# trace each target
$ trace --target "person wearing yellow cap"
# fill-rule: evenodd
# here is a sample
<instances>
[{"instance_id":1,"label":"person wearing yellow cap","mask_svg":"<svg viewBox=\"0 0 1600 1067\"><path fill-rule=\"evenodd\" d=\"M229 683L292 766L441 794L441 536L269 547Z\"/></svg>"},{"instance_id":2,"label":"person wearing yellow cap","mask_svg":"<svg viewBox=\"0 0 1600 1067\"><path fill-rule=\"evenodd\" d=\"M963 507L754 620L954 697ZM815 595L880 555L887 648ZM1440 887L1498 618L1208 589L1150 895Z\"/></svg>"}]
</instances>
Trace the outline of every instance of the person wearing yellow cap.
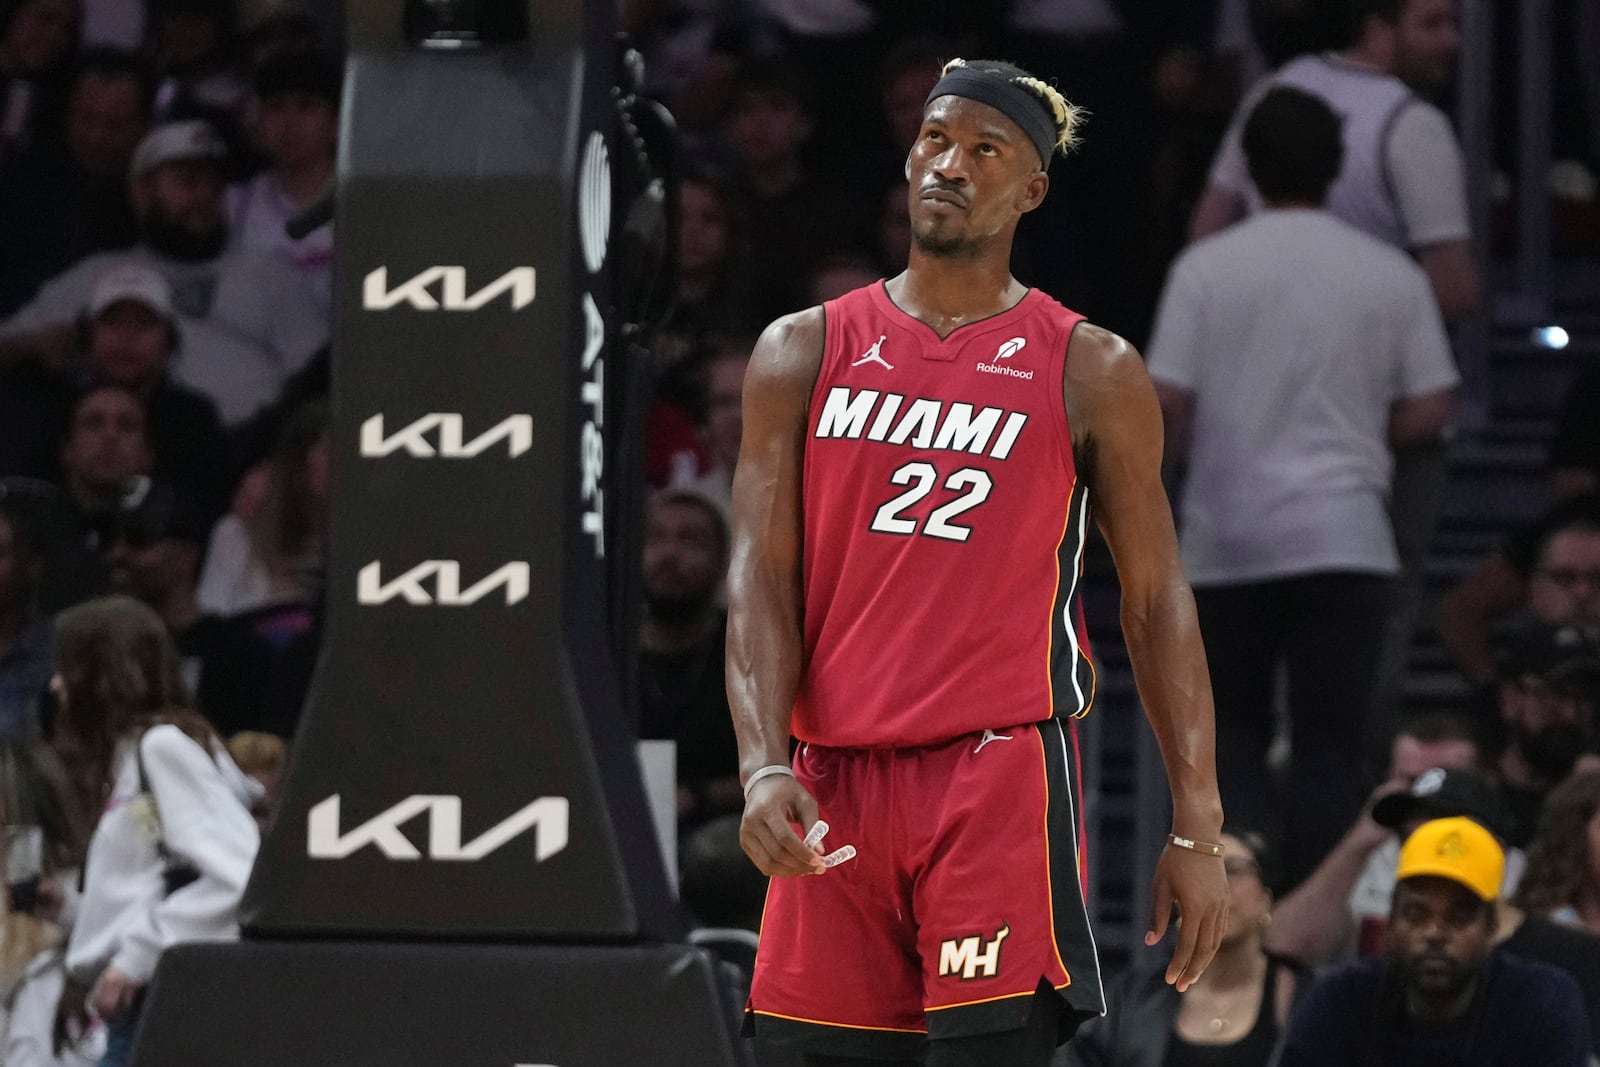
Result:
<instances>
[{"instance_id":1,"label":"person wearing yellow cap","mask_svg":"<svg viewBox=\"0 0 1600 1067\"><path fill-rule=\"evenodd\" d=\"M1375 1064L1480 1067L1511 1064L1550 1067L1582 1067L1590 1061L1584 1003L1579 987L1567 972L1492 951L1496 926L1496 907L1505 865L1504 851L1489 831L1468 817L1433 819L1414 830L1402 846L1391 910L1387 955L1338 968L1321 977L1294 1012L1277 1067L1326 1067Z\"/></svg>"}]
</instances>

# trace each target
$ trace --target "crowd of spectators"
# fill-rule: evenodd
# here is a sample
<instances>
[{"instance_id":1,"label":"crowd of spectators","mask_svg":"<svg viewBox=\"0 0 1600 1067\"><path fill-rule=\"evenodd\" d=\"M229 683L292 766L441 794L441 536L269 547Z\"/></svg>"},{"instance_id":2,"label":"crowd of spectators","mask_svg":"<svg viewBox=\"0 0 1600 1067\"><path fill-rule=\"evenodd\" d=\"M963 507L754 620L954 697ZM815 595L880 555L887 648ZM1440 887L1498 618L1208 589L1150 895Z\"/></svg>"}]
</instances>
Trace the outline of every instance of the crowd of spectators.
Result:
<instances>
[{"instance_id":1,"label":"crowd of spectators","mask_svg":"<svg viewBox=\"0 0 1600 1067\"><path fill-rule=\"evenodd\" d=\"M673 110L684 148L675 190L676 303L650 340L638 706L642 736L676 740L685 907L738 955L759 920L760 882L738 853L739 778L722 676L731 481L739 450L741 384L756 334L771 319L901 271L910 243L904 164L942 60L1000 54L1049 79L1092 114L1081 149L1051 172L1055 190L1019 233L1016 274L1146 348L1168 423L1172 486L1216 690L1234 921L1208 980L1181 996L1137 966L1112 986L1112 1015L1075 1045L1074 1064L1262 1064L1282 1044L1300 1061L1373 987L1448 1019L1458 1005L1435 992L1409 1002L1374 964L1318 987L1317 968L1394 952L1412 970L1429 926L1481 932L1451 971L1472 989L1533 988L1515 963L1486 970L1489 951L1541 960L1574 974L1592 1027L1600 1027L1600 736L1594 720L1600 692L1600 370L1574 384L1551 453L1551 512L1475 567L1443 601L1437 628L1473 694L1458 707L1395 717L1454 411L1447 329L1482 305L1459 148L1441 99L1460 41L1452 0L987 0L972 2L625 0L620 19L646 57L646 91ZM320 8L285 0L0 0L0 793L8 891L0 947L0 997L11 1019L0 1065L120 1062L154 942L80 933L75 872L88 864L91 918L125 906L103 841L129 831L99 815L113 796L159 795L169 831L214 863L195 874L225 910L280 782L318 648L330 494L327 392L335 225L290 238L284 224L320 202L333 180L341 75L337 31ZM1402 843L1426 818L1465 816L1488 830L1493 855L1448 886L1410 885ZM87 632L152 680L151 696L100 706L58 679ZM1596 165L1600 101L1561 92L1560 151ZM1437 1018L1385 1017L1402 1049L1425 1047ZM1555 5L1579 42L1600 23L1592 0ZM75 1000L103 1013L58 1021L56 1005ZM192 802L224 814L197 822L178 815ZM1566 1009L1564 986L1527 1010ZM1572 86L1596 81L1581 53ZM165 858L135 877L172 874Z\"/></svg>"},{"instance_id":2,"label":"crowd of spectators","mask_svg":"<svg viewBox=\"0 0 1600 1067\"><path fill-rule=\"evenodd\" d=\"M125 1064L147 984L164 949L177 941L236 936L238 903L276 794L315 659L329 497L326 392L334 230L330 224L291 240L284 223L321 200L333 181L341 76L340 49L318 7L183 0L144 4L79 0L8 0L0 5L0 792L6 888L0 928L0 1064Z\"/></svg>"}]
</instances>

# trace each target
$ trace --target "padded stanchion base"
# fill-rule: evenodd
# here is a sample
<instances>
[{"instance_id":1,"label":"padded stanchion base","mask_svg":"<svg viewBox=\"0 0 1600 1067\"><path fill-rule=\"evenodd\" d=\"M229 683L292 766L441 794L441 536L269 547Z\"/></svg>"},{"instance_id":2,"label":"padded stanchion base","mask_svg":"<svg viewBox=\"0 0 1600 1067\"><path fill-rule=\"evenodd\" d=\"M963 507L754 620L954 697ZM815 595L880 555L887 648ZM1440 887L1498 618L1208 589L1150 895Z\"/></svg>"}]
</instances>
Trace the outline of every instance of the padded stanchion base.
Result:
<instances>
[{"instance_id":1,"label":"padded stanchion base","mask_svg":"<svg viewBox=\"0 0 1600 1067\"><path fill-rule=\"evenodd\" d=\"M698 950L680 945L624 946L244 942L239 944L182 946L167 952L150 989L133 1058L134 1067L625 1067L741 1067L729 998L718 989L716 966Z\"/></svg>"}]
</instances>

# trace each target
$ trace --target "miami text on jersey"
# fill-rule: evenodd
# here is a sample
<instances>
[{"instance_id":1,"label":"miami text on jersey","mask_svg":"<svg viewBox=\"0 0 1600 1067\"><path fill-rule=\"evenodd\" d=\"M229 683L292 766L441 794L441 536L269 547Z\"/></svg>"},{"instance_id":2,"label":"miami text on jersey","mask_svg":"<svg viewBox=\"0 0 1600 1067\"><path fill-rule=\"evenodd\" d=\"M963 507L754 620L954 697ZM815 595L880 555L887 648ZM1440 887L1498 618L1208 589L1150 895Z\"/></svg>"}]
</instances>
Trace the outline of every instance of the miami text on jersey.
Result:
<instances>
[{"instance_id":1,"label":"miami text on jersey","mask_svg":"<svg viewBox=\"0 0 1600 1067\"><path fill-rule=\"evenodd\" d=\"M976 455L984 454L1001 461L1008 457L1029 417L1026 413L985 406L979 409L968 403L919 398L909 401L901 394L834 386L829 391L814 434L818 438L863 439L923 449L963 451Z\"/></svg>"}]
</instances>

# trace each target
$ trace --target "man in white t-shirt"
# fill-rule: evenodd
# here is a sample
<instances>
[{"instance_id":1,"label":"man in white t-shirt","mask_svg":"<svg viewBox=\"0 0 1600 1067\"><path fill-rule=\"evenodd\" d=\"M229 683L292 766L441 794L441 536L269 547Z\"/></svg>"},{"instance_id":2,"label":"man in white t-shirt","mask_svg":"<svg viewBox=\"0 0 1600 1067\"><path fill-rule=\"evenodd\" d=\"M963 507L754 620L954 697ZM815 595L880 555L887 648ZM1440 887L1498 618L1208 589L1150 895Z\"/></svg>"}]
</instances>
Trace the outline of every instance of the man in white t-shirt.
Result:
<instances>
[{"instance_id":1,"label":"man in white t-shirt","mask_svg":"<svg viewBox=\"0 0 1600 1067\"><path fill-rule=\"evenodd\" d=\"M1242 125L1263 93L1275 85L1292 86L1322 98L1344 121L1344 166L1329 193L1328 211L1386 242L1413 254L1426 272L1444 318L1451 323L1469 315L1481 301L1481 284L1472 254L1463 162L1458 142L1446 116L1412 91L1434 89L1448 80L1460 40L1454 0L1355 0L1351 7L1351 43L1341 52L1297 57L1266 78L1243 101L1215 159L1207 188L1191 220L1191 236L1199 240L1262 208L1260 197L1249 176L1240 144Z\"/></svg>"},{"instance_id":2,"label":"man in white t-shirt","mask_svg":"<svg viewBox=\"0 0 1600 1067\"><path fill-rule=\"evenodd\" d=\"M1457 0L1347 0L1348 44L1341 52L1297 57L1261 82L1243 102L1213 164L1209 185L1194 212L1190 232L1198 239L1262 208L1239 146L1243 121L1263 92L1276 85L1298 88L1324 100L1343 119L1344 164L1329 193L1328 210L1335 216L1412 255L1423 268L1445 322L1454 323L1469 316L1482 302L1482 284L1473 254L1462 155L1447 116L1414 93L1438 90L1447 82L1461 39L1456 13ZM1375 755L1392 726L1417 615L1426 563L1441 500L1448 456L1443 441L1396 448L1389 512L1401 565L1369 731L1368 751Z\"/></svg>"},{"instance_id":3,"label":"man in white t-shirt","mask_svg":"<svg viewBox=\"0 0 1600 1067\"><path fill-rule=\"evenodd\" d=\"M1264 212L1185 251L1171 270L1149 350L1149 369L1164 408L1172 457L1187 453L1188 469L1180 503L1183 563L1194 588L1216 697L1219 775L1225 808L1238 825L1270 827L1270 813L1283 811L1284 853L1291 876L1305 875L1337 840L1362 803L1361 742L1399 561L1386 512L1391 473L1390 445L1439 439L1453 420L1457 375L1425 276L1406 256L1333 217L1323 206L1342 154L1339 119L1318 97L1281 86L1263 96L1241 135L1251 174L1266 203ZM1287 670L1292 749L1288 804L1273 803L1265 758L1274 735L1274 684L1280 663Z\"/></svg>"}]
</instances>

